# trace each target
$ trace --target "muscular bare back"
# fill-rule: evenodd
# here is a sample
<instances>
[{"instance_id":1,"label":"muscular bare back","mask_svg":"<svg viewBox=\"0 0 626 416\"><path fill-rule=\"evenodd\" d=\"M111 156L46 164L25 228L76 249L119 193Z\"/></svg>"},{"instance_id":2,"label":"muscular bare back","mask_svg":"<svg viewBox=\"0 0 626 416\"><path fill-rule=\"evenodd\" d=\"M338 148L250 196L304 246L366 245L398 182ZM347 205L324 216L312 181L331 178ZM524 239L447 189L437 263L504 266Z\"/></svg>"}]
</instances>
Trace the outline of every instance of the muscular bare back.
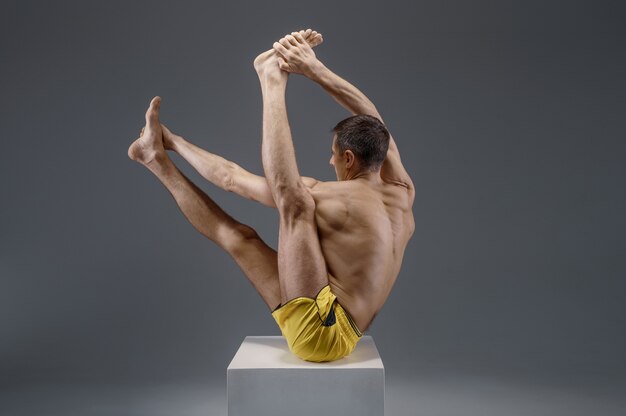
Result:
<instances>
[{"instance_id":1,"label":"muscular bare back","mask_svg":"<svg viewBox=\"0 0 626 416\"><path fill-rule=\"evenodd\" d=\"M302 178L315 202L315 217L318 237L328 276L328 283L341 304L350 314L362 332L368 328L388 297L398 275L407 243L414 230L412 207L415 194L412 181L401 163L399 151L394 139L389 135L388 149L382 163L374 171L368 160L358 160L344 141L341 147L337 146L337 133L333 138L331 163L335 168L338 181L328 182L318 182L309 178ZM284 71L302 74L319 84L340 104L354 115L370 116L382 123L382 118L373 103L357 88L328 69L316 56L309 45L297 33L291 33L273 45L278 55L279 66ZM374 137L358 126L353 132L350 140L374 142ZM371 148L371 154L377 152L377 148Z\"/></svg>"},{"instance_id":2,"label":"muscular bare back","mask_svg":"<svg viewBox=\"0 0 626 416\"><path fill-rule=\"evenodd\" d=\"M414 221L412 211L414 192L412 186L385 182L379 175L375 177L334 182L320 182L311 187L310 191L316 203L316 217L320 242L327 266L330 286L341 304L351 314L360 331L365 331L381 308L389 295L400 269L406 245L414 230Z\"/></svg>"}]
</instances>

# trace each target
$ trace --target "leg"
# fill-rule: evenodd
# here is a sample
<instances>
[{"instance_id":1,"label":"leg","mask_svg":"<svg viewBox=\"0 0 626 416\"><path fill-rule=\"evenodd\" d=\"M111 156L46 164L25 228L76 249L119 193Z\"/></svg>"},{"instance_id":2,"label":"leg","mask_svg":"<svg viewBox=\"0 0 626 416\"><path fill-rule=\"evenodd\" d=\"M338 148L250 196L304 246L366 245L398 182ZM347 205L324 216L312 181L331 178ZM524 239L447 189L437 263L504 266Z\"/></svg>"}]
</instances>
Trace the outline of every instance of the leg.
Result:
<instances>
[{"instance_id":1,"label":"leg","mask_svg":"<svg viewBox=\"0 0 626 416\"><path fill-rule=\"evenodd\" d=\"M235 261L239 266L268 306L271 311L281 302L278 278L277 253L263 242L254 229L237 221L225 212L211 199L176 168L169 158L157 165L149 168L166 187L174 198L180 209L190 223L201 233L226 251Z\"/></svg>"},{"instance_id":2,"label":"leg","mask_svg":"<svg viewBox=\"0 0 626 416\"><path fill-rule=\"evenodd\" d=\"M264 243L253 229L236 221L226 213L212 200L179 171L167 155L163 147L160 126L158 119L159 98L154 98L146 115L146 127L141 137L131 145L128 152L130 157L147 167L165 186L174 198L184 215L198 231L227 251L234 259L259 293L271 311L281 302L276 252Z\"/></svg>"},{"instance_id":3,"label":"leg","mask_svg":"<svg viewBox=\"0 0 626 416\"><path fill-rule=\"evenodd\" d=\"M255 61L255 67L259 75L263 97L263 126L262 159L267 181L280 215L278 258L278 269L283 304L296 297L303 296L313 298L329 282L325 261L321 249L314 216L315 204L312 197L302 182L297 168L296 159L286 112L285 93L288 74L278 68L278 62L274 49L259 55Z\"/></svg>"}]
</instances>

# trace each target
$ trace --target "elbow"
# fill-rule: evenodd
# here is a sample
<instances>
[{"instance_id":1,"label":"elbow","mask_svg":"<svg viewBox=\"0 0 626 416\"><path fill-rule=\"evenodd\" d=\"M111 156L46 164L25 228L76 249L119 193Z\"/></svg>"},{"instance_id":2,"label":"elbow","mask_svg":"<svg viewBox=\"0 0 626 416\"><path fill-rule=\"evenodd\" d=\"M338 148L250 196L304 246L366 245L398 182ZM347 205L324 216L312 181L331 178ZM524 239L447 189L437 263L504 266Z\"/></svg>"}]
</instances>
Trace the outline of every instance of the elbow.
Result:
<instances>
[{"instance_id":1,"label":"elbow","mask_svg":"<svg viewBox=\"0 0 626 416\"><path fill-rule=\"evenodd\" d=\"M235 192L236 184L236 168L234 164L228 164L224 170L221 175L222 189L228 192Z\"/></svg>"}]
</instances>

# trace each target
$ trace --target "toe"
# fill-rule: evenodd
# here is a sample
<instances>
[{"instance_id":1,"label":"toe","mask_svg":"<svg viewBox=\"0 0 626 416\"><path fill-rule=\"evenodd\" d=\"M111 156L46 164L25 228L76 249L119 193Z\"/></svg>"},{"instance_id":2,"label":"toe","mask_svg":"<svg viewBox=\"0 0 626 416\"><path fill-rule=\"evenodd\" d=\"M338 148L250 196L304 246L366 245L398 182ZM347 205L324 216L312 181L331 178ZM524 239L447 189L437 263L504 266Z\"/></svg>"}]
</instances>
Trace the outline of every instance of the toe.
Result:
<instances>
[{"instance_id":1,"label":"toe","mask_svg":"<svg viewBox=\"0 0 626 416\"><path fill-rule=\"evenodd\" d=\"M311 31L311 32L308 38L306 38L306 42L311 46L313 47L319 45L323 41L320 34L319 33L315 31Z\"/></svg>"},{"instance_id":2,"label":"toe","mask_svg":"<svg viewBox=\"0 0 626 416\"><path fill-rule=\"evenodd\" d=\"M160 106L161 101L161 97L159 96L155 96L151 101L150 105L151 109L153 107L157 109L158 110Z\"/></svg>"},{"instance_id":3,"label":"toe","mask_svg":"<svg viewBox=\"0 0 626 416\"><path fill-rule=\"evenodd\" d=\"M146 127L154 127L158 126L159 113L161 98L157 96L152 99L152 100L148 109L146 113Z\"/></svg>"}]
</instances>

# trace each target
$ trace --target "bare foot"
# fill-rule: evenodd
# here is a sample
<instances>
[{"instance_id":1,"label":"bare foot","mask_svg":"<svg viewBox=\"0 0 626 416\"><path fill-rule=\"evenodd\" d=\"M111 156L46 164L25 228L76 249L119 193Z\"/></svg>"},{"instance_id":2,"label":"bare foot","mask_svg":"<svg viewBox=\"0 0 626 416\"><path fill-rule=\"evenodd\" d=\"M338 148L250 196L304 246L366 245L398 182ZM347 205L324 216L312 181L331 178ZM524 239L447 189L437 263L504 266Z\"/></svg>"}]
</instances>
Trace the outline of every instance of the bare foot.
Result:
<instances>
[{"instance_id":1,"label":"bare foot","mask_svg":"<svg viewBox=\"0 0 626 416\"><path fill-rule=\"evenodd\" d=\"M260 54L255 58L254 63L254 67L259 77L262 81L268 76L278 79L282 79L287 77L288 73L281 74L283 71L279 69L278 63L277 54L273 48Z\"/></svg>"},{"instance_id":2,"label":"bare foot","mask_svg":"<svg viewBox=\"0 0 626 416\"><path fill-rule=\"evenodd\" d=\"M148 165L160 157L165 156L165 151L163 143L163 135L161 126L159 122L159 113L161 98L157 96L152 99L148 109L145 115L146 125L141 131L140 137L133 142L128 149L128 156L132 159L144 165Z\"/></svg>"},{"instance_id":3,"label":"bare foot","mask_svg":"<svg viewBox=\"0 0 626 416\"><path fill-rule=\"evenodd\" d=\"M273 69L274 66L278 66L278 62L276 59L276 53L273 48L267 51L262 53L255 58L254 63L255 70L256 70L260 77L266 74L268 69ZM306 42L312 48L322 43L323 39L322 35L316 31L309 29L292 32L291 36L299 33Z\"/></svg>"}]
</instances>

